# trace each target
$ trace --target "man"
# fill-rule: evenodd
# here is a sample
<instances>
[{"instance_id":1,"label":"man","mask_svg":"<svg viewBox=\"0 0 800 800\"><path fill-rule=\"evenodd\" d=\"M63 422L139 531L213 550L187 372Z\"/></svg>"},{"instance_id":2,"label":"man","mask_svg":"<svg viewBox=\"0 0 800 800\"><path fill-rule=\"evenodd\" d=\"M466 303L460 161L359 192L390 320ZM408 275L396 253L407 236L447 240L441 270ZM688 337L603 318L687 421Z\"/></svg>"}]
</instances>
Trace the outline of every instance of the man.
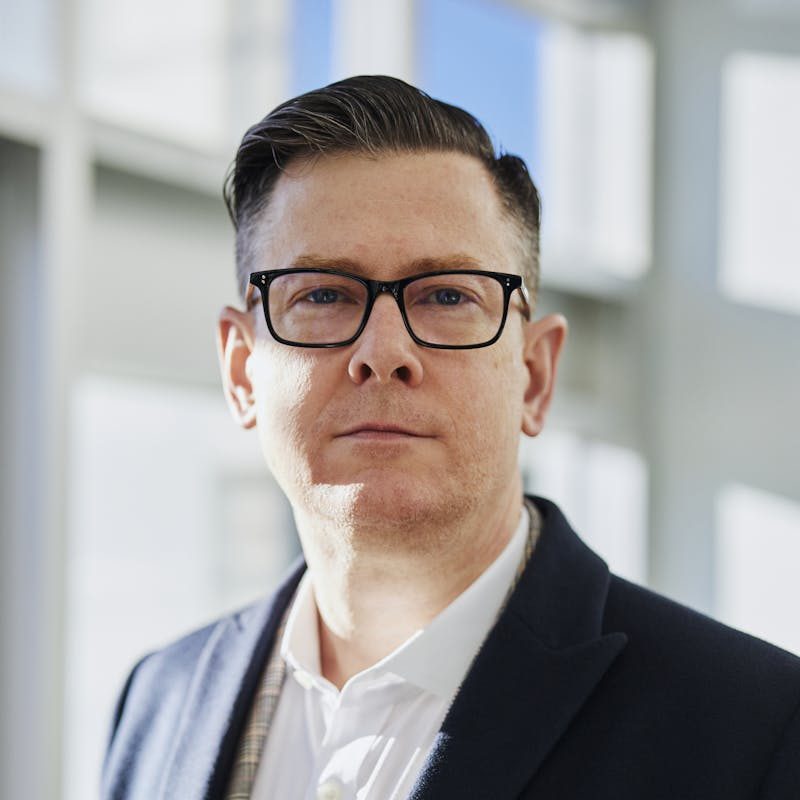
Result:
<instances>
[{"instance_id":1,"label":"man","mask_svg":"<svg viewBox=\"0 0 800 800\"><path fill-rule=\"evenodd\" d=\"M144 659L133 672L119 702L104 772L105 798L518 798L764 798L800 799L800 660L610 575L604 563L581 543L553 503L523 496L517 463L518 437L541 432L550 401L567 323L558 315L532 320L538 280L539 199L522 161L511 155L496 156L484 129L469 115L390 77L353 78L288 101L246 132L229 181L226 198L237 230L237 261L243 309L225 308L219 321L219 347L226 398L239 425L256 428L267 462L292 503L305 561L272 597Z\"/></svg>"}]
</instances>

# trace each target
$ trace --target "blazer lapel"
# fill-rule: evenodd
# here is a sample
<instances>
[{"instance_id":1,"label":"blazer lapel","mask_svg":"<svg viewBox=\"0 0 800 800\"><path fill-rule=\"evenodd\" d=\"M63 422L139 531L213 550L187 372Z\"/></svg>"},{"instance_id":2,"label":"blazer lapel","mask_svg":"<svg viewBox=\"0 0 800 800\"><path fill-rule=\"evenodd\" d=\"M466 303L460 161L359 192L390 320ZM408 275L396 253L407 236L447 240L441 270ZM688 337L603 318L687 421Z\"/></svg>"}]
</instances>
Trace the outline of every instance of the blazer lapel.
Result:
<instances>
[{"instance_id":1,"label":"blazer lapel","mask_svg":"<svg viewBox=\"0 0 800 800\"><path fill-rule=\"evenodd\" d=\"M160 797L187 800L216 800L223 797L234 761L238 742L281 617L295 590L305 565L300 563L272 597L222 621L213 632L196 667L185 701L183 715L178 727L170 760L161 785Z\"/></svg>"},{"instance_id":2,"label":"blazer lapel","mask_svg":"<svg viewBox=\"0 0 800 800\"><path fill-rule=\"evenodd\" d=\"M601 624L610 575L606 564L578 539L553 503L536 498L536 505L542 515L543 527L536 549L507 605L475 659L438 734L428 759L409 800L440 799L453 797L490 797L494 800L517 797L572 721L628 640L622 632L602 635Z\"/></svg>"}]
</instances>

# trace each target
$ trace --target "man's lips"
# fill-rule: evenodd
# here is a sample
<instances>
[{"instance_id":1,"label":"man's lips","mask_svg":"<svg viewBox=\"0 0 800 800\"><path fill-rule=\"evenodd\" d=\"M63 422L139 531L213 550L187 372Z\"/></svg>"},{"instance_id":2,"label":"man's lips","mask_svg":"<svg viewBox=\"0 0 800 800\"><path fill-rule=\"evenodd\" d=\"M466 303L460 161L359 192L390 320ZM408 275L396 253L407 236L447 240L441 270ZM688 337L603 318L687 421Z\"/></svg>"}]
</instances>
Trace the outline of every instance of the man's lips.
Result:
<instances>
[{"instance_id":1,"label":"man's lips","mask_svg":"<svg viewBox=\"0 0 800 800\"><path fill-rule=\"evenodd\" d=\"M337 434L335 438L348 437L386 439L403 437L424 438L430 438L427 434L399 425L389 423L375 422L363 422L352 426Z\"/></svg>"}]
</instances>

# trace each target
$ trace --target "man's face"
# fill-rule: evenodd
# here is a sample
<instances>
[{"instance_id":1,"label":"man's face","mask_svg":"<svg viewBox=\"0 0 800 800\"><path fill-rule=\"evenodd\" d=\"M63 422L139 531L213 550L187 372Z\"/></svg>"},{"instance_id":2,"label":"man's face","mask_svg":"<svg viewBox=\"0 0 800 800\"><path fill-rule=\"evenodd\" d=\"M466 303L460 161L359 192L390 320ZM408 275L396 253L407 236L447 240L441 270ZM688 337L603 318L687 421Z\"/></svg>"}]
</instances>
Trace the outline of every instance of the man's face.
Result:
<instances>
[{"instance_id":1,"label":"man's face","mask_svg":"<svg viewBox=\"0 0 800 800\"><path fill-rule=\"evenodd\" d=\"M438 350L419 346L409 337L394 298L380 294L363 334L349 347L304 349L276 343L268 333L259 304L247 322L245 371L251 387L250 418L256 422L266 461L297 510L367 525L389 521L407 528L419 521L452 520L497 497L519 492L517 453L520 430L531 427L531 325L524 324L515 294L502 337L491 347L471 350ZM489 174L477 160L455 152L380 156L341 155L292 165L277 183L264 220L258 270L307 265L337 267L372 279L392 280L422 271L463 267L519 273L519 248L513 226L503 213Z\"/></svg>"}]
</instances>

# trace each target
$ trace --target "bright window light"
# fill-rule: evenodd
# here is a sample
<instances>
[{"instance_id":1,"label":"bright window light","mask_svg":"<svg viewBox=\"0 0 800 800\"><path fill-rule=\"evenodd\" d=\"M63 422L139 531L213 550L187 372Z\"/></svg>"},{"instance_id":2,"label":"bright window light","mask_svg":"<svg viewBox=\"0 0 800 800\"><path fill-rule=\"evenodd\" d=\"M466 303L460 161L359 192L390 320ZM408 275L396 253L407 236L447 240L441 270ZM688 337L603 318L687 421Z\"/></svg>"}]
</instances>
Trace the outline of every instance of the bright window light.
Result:
<instances>
[{"instance_id":1,"label":"bright window light","mask_svg":"<svg viewBox=\"0 0 800 800\"><path fill-rule=\"evenodd\" d=\"M800 626L797 621L800 608L800 584L796 578L800 561L800 503L743 485L728 485L718 496L715 550L715 613L722 621L800 654Z\"/></svg>"},{"instance_id":2,"label":"bright window light","mask_svg":"<svg viewBox=\"0 0 800 800\"><path fill-rule=\"evenodd\" d=\"M588 31L509 5L486 1L428 0L418 3L419 85L434 96L459 104L478 116L504 149L524 157L543 196L543 271L553 285L596 283L598 274L629 280L643 275L651 262L651 207L653 72L653 49L644 37L632 34Z\"/></svg>"},{"instance_id":3,"label":"bright window light","mask_svg":"<svg viewBox=\"0 0 800 800\"><path fill-rule=\"evenodd\" d=\"M800 202L798 195L800 176L800 58L784 56L739 52L728 58L723 70L722 114L721 214L719 283L724 294L737 301L798 313L800 309Z\"/></svg>"},{"instance_id":4,"label":"bright window light","mask_svg":"<svg viewBox=\"0 0 800 800\"><path fill-rule=\"evenodd\" d=\"M67 581L65 708L64 730L65 800L94 797L114 702L129 669L141 656L226 611L244 605L273 588L298 550L287 502L266 470L255 438L239 433L227 412L220 392L95 377L83 378L73 398L69 542Z\"/></svg>"},{"instance_id":5,"label":"bright window light","mask_svg":"<svg viewBox=\"0 0 800 800\"><path fill-rule=\"evenodd\" d=\"M226 150L240 137L246 127L264 114L286 94L288 0L272 0L268 3L229 4L223 0L80 0L82 28L80 84L82 101L93 115L122 127L208 151Z\"/></svg>"},{"instance_id":6,"label":"bright window light","mask_svg":"<svg viewBox=\"0 0 800 800\"><path fill-rule=\"evenodd\" d=\"M0 83L43 94L54 87L56 75L59 27L64 24L59 18L59 12L65 13L64 4L57 4L52 0L27 0L23 3L16 0L0 0Z\"/></svg>"},{"instance_id":7,"label":"bright window light","mask_svg":"<svg viewBox=\"0 0 800 800\"><path fill-rule=\"evenodd\" d=\"M526 161L535 181L539 180L543 162L539 147L540 122L539 117L541 73L540 50L542 40L549 26L536 15L510 5L482 0L467 2L460 0L425 0L417 4L416 20L417 50L417 80L421 88L433 96L461 106L477 116L504 151L519 155Z\"/></svg>"},{"instance_id":8,"label":"bright window light","mask_svg":"<svg viewBox=\"0 0 800 800\"><path fill-rule=\"evenodd\" d=\"M639 583L645 583L647 578L647 550L646 527L647 503L647 473L645 461L635 451L607 443L583 438L566 430L550 429L534 439L523 439L520 456L526 491L541 495L557 503L581 538L605 559L614 573Z\"/></svg>"},{"instance_id":9,"label":"bright window light","mask_svg":"<svg viewBox=\"0 0 800 800\"><path fill-rule=\"evenodd\" d=\"M653 51L643 38L630 34L584 32L562 23L549 26L541 46L541 105L538 116L541 132L544 253L559 270L568 270L576 263L626 278L636 278L646 271L651 259L651 176L653 65Z\"/></svg>"}]
</instances>

